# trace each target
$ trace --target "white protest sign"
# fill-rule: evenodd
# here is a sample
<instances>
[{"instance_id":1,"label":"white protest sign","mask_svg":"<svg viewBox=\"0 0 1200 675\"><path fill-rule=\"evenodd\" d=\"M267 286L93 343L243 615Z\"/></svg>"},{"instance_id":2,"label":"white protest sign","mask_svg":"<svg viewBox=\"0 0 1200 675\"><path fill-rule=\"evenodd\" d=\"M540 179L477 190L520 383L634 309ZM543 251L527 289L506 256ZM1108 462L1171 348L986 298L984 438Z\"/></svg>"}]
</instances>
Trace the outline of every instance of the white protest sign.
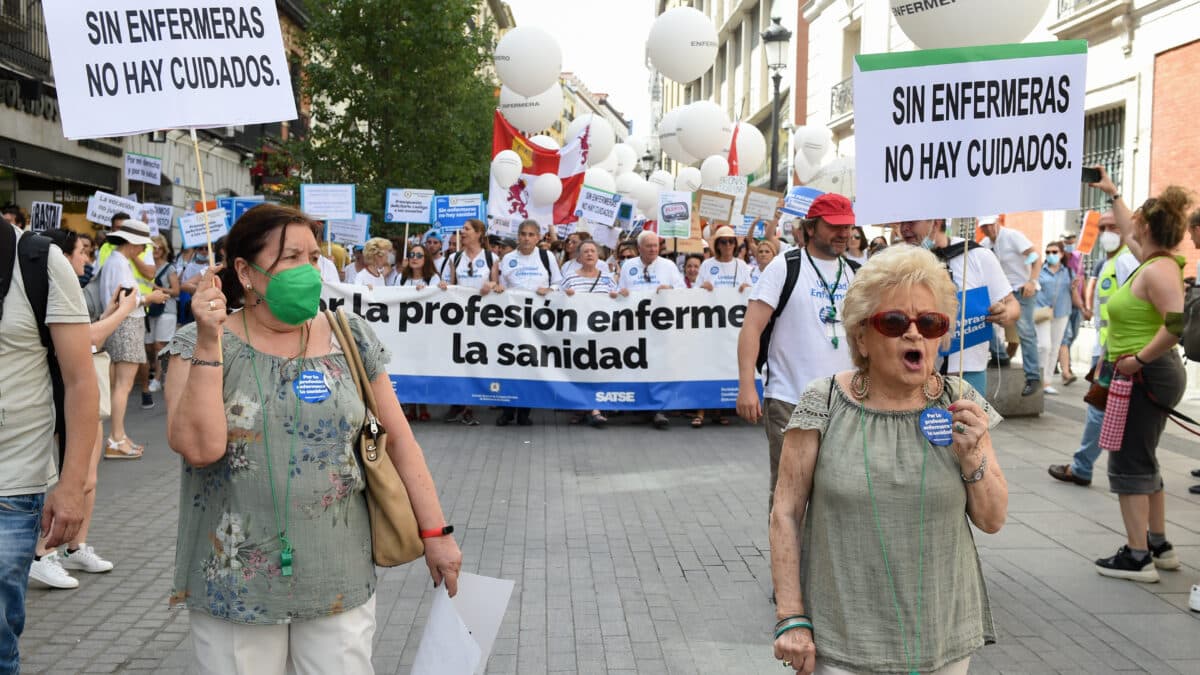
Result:
<instances>
[{"instance_id":1,"label":"white protest sign","mask_svg":"<svg viewBox=\"0 0 1200 675\"><path fill-rule=\"evenodd\" d=\"M882 223L938 217L1078 208L1086 86L1087 42L1080 40L856 56L854 77L857 197L855 209L859 222Z\"/></svg>"},{"instance_id":2,"label":"white protest sign","mask_svg":"<svg viewBox=\"0 0 1200 675\"><path fill-rule=\"evenodd\" d=\"M430 189L392 188L386 190L384 221L388 223L407 223L428 224L432 222L432 203L436 192Z\"/></svg>"},{"instance_id":3,"label":"white protest sign","mask_svg":"<svg viewBox=\"0 0 1200 675\"><path fill-rule=\"evenodd\" d=\"M697 213L701 218L713 223L727 224L731 222L735 197L728 194L706 190L699 190L697 194Z\"/></svg>"},{"instance_id":4,"label":"white protest sign","mask_svg":"<svg viewBox=\"0 0 1200 675\"><path fill-rule=\"evenodd\" d=\"M435 590L431 607L414 660L410 675L464 675L475 672L483 660L481 649L468 627L449 597L445 584Z\"/></svg>"},{"instance_id":5,"label":"white protest sign","mask_svg":"<svg viewBox=\"0 0 1200 675\"><path fill-rule=\"evenodd\" d=\"M210 234L206 235L205 213L192 213L178 219L184 248L204 247L210 239L213 243L227 234L226 214L223 208L207 211L207 228Z\"/></svg>"},{"instance_id":6,"label":"white protest sign","mask_svg":"<svg viewBox=\"0 0 1200 675\"><path fill-rule=\"evenodd\" d=\"M170 205L158 204L143 204L143 213L151 213L149 223L151 227L151 233L156 234L170 230L173 216L173 207Z\"/></svg>"},{"instance_id":7,"label":"white protest sign","mask_svg":"<svg viewBox=\"0 0 1200 675\"><path fill-rule=\"evenodd\" d=\"M175 2L171 0L122 0L110 4L63 0L46 0L42 3L64 133L70 139L131 135L169 128L205 128L265 123L295 119L297 115L275 1L267 0L232 0L211 4Z\"/></svg>"},{"instance_id":8,"label":"white protest sign","mask_svg":"<svg viewBox=\"0 0 1200 675\"><path fill-rule=\"evenodd\" d=\"M157 157L135 153L127 152L125 156L125 167L124 172L127 180L145 182L157 185L161 182L162 159Z\"/></svg>"},{"instance_id":9,"label":"white protest sign","mask_svg":"<svg viewBox=\"0 0 1200 675\"><path fill-rule=\"evenodd\" d=\"M732 211L730 218L743 212L744 199L748 189L748 177L744 176L725 176L718 182L717 191L726 194L734 196Z\"/></svg>"},{"instance_id":10,"label":"white protest sign","mask_svg":"<svg viewBox=\"0 0 1200 675\"><path fill-rule=\"evenodd\" d=\"M692 193L681 191L664 191L660 193L657 217L659 236L666 238L676 238L687 239L691 236Z\"/></svg>"},{"instance_id":11,"label":"white protest sign","mask_svg":"<svg viewBox=\"0 0 1200 675\"><path fill-rule=\"evenodd\" d=\"M29 220L30 230L34 232L41 232L56 229L60 226L63 207L61 204L48 202L33 202L31 206Z\"/></svg>"},{"instance_id":12,"label":"white protest sign","mask_svg":"<svg viewBox=\"0 0 1200 675\"><path fill-rule=\"evenodd\" d=\"M616 247L620 238L621 229L617 227L610 227L601 225L597 225L591 232L592 238L598 245L607 247L611 249Z\"/></svg>"},{"instance_id":13,"label":"white protest sign","mask_svg":"<svg viewBox=\"0 0 1200 675\"><path fill-rule=\"evenodd\" d=\"M313 218L319 220L353 220L355 213L355 184L301 184L301 210Z\"/></svg>"},{"instance_id":14,"label":"white protest sign","mask_svg":"<svg viewBox=\"0 0 1200 675\"><path fill-rule=\"evenodd\" d=\"M619 194L598 189L585 184L581 189L576 207L575 215L601 225L610 226L616 218L622 199Z\"/></svg>"},{"instance_id":15,"label":"white protest sign","mask_svg":"<svg viewBox=\"0 0 1200 675\"><path fill-rule=\"evenodd\" d=\"M97 191L88 201L86 219L91 222L106 227L111 227L112 216L123 212L131 217L137 216L141 211L143 207L135 201L100 191Z\"/></svg>"},{"instance_id":16,"label":"white protest sign","mask_svg":"<svg viewBox=\"0 0 1200 675\"><path fill-rule=\"evenodd\" d=\"M370 222L371 218L370 214L356 213L352 220L327 220L327 227L329 231L329 239L333 242L346 246L363 245L369 237Z\"/></svg>"},{"instance_id":17,"label":"white protest sign","mask_svg":"<svg viewBox=\"0 0 1200 675\"><path fill-rule=\"evenodd\" d=\"M518 227L521 221L518 217L498 216L488 216L488 226L487 230L489 235L494 235L503 239L517 239Z\"/></svg>"},{"instance_id":18,"label":"white protest sign","mask_svg":"<svg viewBox=\"0 0 1200 675\"><path fill-rule=\"evenodd\" d=\"M757 219L773 220L780 201L784 198L783 194L759 188L749 188L746 193L742 211L744 215L753 217Z\"/></svg>"}]
</instances>

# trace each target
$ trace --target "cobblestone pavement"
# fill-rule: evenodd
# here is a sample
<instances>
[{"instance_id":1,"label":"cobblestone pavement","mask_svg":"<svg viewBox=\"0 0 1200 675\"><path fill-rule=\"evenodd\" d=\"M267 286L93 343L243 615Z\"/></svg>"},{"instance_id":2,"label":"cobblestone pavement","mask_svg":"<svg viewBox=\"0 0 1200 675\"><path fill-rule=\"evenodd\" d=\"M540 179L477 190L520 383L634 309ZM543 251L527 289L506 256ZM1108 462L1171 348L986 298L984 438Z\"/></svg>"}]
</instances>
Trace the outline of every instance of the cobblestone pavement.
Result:
<instances>
[{"instance_id":1,"label":"cobblestone pavement","mask_svg":"<svg viewBox=\"0 0 1200 675\"><path fill-rule=\"evenodd\" d=\"M516 580L516 589L489 665L489 673L782 673L771 653L769 629L773 624L766 525L766 448L761 429L738 424L692 431L681 417L664 433L622 415L608 431L566 425L566 416L537 413L535 428L421 424L416 429L464 551L466 571ZM1189 471L1200 466L1200 444L1172 429L1159 451L1168 487L1168 534L1186 565L1153 586L1100 578L1091 568L1090 559L1113 552L1123 538L1117 503L1100 478L1090 489L1057 483L1046 475L1047 464L1069 460L1082 430L1082 389L1078 384L1049 401L1046 416L1003 423L994 437L1011 489L1009 521L997 536L977 536L1001 640L976 654L971 673L1200 673L1200 616L1186 611L1189 586L1200 579L1200 497L1188 494ZM25 673L116 672L186 673L190 655L187 614L165 607L172 571L178 488L178 461L165 446L162 403L153 411L131 410L131 436L149 446L143 461L102 463L98 504L90 543L117 564L110 574L83 577L77 591L30 590L22 650ZM431 583L422 563L383 572L379 585L375 664L379 673L408 673L429 607Z\"/></svg>"}]
</instances>

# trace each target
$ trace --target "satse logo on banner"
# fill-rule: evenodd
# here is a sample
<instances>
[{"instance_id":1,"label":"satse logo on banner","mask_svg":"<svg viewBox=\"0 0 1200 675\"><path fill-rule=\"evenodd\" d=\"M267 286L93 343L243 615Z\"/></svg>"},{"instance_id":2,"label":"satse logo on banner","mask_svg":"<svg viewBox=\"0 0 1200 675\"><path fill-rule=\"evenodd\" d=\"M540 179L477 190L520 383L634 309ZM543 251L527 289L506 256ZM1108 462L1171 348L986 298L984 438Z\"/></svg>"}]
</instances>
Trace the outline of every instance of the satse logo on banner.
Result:
<instances>
[{"instance_id":1,"label":"satse logo on banner","mask_svg":"<svg viewBox=\"0 0 1200 675\"><path fill-rule=\"evenodd\" d=\"M156 184L161 182L162 159L156 157L134 153L126 153L125 160L125 176L127 180Z\"/></svg>"},{"instance_id":2,"label":"satse logo on banner","mask_svg":"<svg viewBox=\"0 0 1200 675\"><path fill-rule=\"evenodd\" d=\"M892 222L940 216L971 216L976 214L1078 208L1087 58L1086 40L1046 43L1005 45L856 56L854 79L856 141L857 217L864 222Z\"/></svg>"},{"instance_id":3,"label":"satse logo on banner","mask_svg":"<svg viewBox=\"0 0 1200 675\"><path fill-rule=\"evenodd\" d=\"M128 135L168 128L196 128L273 122L297 118L275 1L262 0L227 0L221 3L181 3L170 0L124 0L114 3L93 3L74 0L44 0L43 7L65 137L73 139Z\"/></svg>"}]
</instances>

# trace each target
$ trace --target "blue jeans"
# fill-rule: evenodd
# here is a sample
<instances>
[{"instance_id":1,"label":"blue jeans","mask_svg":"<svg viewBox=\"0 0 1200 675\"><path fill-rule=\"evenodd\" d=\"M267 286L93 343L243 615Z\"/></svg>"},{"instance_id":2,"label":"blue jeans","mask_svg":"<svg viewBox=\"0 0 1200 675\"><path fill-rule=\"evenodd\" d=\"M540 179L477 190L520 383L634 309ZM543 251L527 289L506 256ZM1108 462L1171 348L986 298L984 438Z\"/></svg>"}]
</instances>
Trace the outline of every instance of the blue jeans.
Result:
<instances>
[{"instance_id":1,"label":"blue jeans","mask_svg":"<svg viewBox=\"0 0 1200 675\"><path fill-rule=\"evenodd\" d=\"M987 396L987 370L982 371L967 371L963 373L963 379L975 389L982 396Z\"/></svg>"},{"instance_id":2,"label":"blue jeans","mask_svg":"<svg viewBox=\"0 0 1200 675\"><path fill-rule=\"evenodd\" d=\"M1023 368L1026 381L1041 381L1041 375L1039 365L1037 337L1034 318L1034 313L1036 306L1036 296L1025 298L1019 290L1014 293L1020 305L1021 311L1016 326L1019 337L1023 363Z\"/></svg>"},{"instance_id":3,"label":"blue jeans","mask_svg":"<svg viewBox=\"0 0 1200 675\"><path fill-rule=\"evenodd\" d=\"M1078 334L1082 319L1081 310L1073 306L1068 323L1064 332L1063 339L1061 344L1068 347L1072 346Z\"/></svg>"},{"instance_id":4,"label":"blue jeans","mask_svg":"<svg viewBox=\"0 0 1200 675\"><path fill-rule=\"evenodd\" d=\"M35 552L45 494L40 493L0 498L0 611L3 615L3 621L0 625L0 672L19 674L20 668L18 641L25 624L25 597L31 565Z\"/></svg>"},{"instance_id":5,"label":"blue jeans","mask_svg":"<svg viewBox=\"0 0 1200 675\"><path fill-rule=\"evenodd\" d=\"M1074 455L1070 468L1072 474L1079 478L1088 480L1092 478L1094 464L1101 452L1099 440L1104 417L1104 411L1087 404L1085 424L1081 440L1080 447Z\"/></svg>"}]
</instances>

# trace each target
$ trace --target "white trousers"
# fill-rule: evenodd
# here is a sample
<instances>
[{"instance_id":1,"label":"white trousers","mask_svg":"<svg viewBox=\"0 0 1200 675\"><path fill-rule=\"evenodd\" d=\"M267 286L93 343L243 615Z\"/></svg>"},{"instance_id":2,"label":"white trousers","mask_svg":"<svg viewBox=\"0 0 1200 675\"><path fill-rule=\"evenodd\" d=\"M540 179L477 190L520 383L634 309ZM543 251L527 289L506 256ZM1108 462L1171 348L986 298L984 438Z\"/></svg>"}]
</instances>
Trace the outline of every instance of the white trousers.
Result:
<instances>
[{"instance_id":1,"label":"white trousers","mask_svg":"<svg viewBox=\"0 0 1200 675\"><path fill-rule=\"evenodd\" d=\"M1059 349L1070 317L1068 316L1058 317L1035 324L1036 329L1040 364L1043 372L1042 386L1049 386L1059 357Z\"/></svg>"},{"instance_id":2,"label":"white trousers","mask_svg":"<svg viewBox=\"0 0 1200 675\"><path fill-rule=\"evenodd\" d=\"M969 668L970 656L961 660L948 664L933 672L929 675L967 675ZM847 670L826 664L818 657L813 675L860 675L853 671Z\"/></svg>"},{"instance_id":3,"label":"white trousers","mask_svg":"<svg viewBox=\"0 0 1200 675\"><path fill-rule=\"evenodd\" d=\"M245 625L222 620L200 611L189 612L196 670L203 675L323 675L334 673L341 675L372 675L372 644L375 627L375 595L361 606L330 617L278 625Z\"/></svg>"}]
</instances>

